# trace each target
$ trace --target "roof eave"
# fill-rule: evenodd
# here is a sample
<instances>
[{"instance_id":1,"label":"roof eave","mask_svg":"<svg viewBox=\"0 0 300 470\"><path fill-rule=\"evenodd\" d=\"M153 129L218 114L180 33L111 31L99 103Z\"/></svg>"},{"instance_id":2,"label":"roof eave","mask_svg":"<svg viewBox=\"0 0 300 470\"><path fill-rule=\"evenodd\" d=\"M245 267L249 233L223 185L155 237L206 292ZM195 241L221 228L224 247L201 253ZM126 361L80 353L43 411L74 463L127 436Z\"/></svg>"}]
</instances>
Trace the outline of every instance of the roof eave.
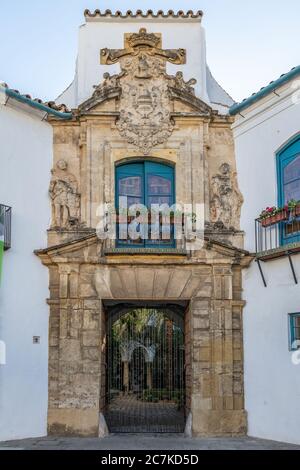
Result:
<instances>
[{"instance_id":1,"label":"roof eave","mask_svg":"<svg viewBox=\"0 0 300 470\"><path fill-rule=\"evenodd\" d=\"M7 97L14 99L17 101L30 106L30 107L54 116L61 119L67 120L72 119L72 113L58 111L44 104L29 98L16 92L16 91L6 87L0 86L0 92L5 93Z\"/></svg>"},{"instance_id":2,"label":"roof eave","mask_svg":"<svg viewBox=\"0 0 300 470\"><path fill-rule=\"evenodd\" d=\"M278 79L276 81L272 82L267 86L263 88L258 92L251 96L247 99L240 103L234 104L229 110L229 115L233 116L239 113L250 106L266 96L275 90L300 74L300 66L297 66L288 73L283 75Z\"/></svg>"}]
</instances>

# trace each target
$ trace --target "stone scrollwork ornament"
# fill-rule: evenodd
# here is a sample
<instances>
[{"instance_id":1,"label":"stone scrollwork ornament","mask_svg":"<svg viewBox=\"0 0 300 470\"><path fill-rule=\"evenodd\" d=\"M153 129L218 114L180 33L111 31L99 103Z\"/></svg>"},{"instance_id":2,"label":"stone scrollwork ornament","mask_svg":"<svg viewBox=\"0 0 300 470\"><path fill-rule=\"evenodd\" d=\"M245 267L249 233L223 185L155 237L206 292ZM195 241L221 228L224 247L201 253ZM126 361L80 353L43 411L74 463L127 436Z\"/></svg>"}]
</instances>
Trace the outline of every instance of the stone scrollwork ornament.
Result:
<instances>
[{"instance_id":1,"label":"stone scrollwork ornament","mask_svg":"<svg viewBox=\"0 0 300 470\"><path fill-rule=\"evenodd\" d=\"M78 192L78 184L75 176L68 172L68 163L64 160L59 160L55 169L52 170L52 176L49 189L49 194L52 201L52 227L61 228L69 228L73 226L77 226L79 223L80 201L80 195Z\"/></svg>"},{"instance_id":2,"label":"stone scrollwork ornament","mask_svg":"<svg viewBox=\"0 0 300 470\"><path fill-rule=\"evenodd\" d=\"M233 172L229 164L225 163L220 166L219 173L213 176L211 183L211 190L210 211L211 223L215 225L215 227L228 229L239 230L241 208L244 201L241 193L238 187L237 176L236 172Z\"/></svg>"}]
</instances>

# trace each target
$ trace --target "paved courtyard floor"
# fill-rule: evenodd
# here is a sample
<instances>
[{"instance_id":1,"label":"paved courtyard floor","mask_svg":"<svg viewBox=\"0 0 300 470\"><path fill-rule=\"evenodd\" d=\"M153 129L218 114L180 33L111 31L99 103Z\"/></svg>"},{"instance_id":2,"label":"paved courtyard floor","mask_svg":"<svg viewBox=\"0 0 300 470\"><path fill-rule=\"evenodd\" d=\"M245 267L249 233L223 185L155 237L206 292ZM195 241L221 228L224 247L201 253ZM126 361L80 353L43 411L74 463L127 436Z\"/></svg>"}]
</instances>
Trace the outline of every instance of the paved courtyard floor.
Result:
<instances>
[{"instance_id":1,"label":"paved courtyard floor","mask_svg":"<svg viewBox=\"0 0 300 470\"><path fill-rule=\"evenodd\" d=\"M139 401L135 395L130 395L124 396L120 395L112 399L105 414L105 418L108 426L112 433L183 433L185 428L185 420L184 411L179 411L175 402L162 401L155 403L153 402Z\"/></svg>"},{"instance_id":2,"label":"paved courtyard floor","mask_svg":"<svg viewBox=\"0 0 300 470\"><path fill-rule=\"evenodd\" d=\"M30 439L6 442L0 442L0 450L18 449L23 450L127 450L295 450L300 450L300 446L246 437L244 438L218 438L208 439L186 438L181 435L165 435L160 434L156 435L136 434L113 434L103 439L89 438L72 438L48 437L37 439Z\"/></svg>"}]
</instances>

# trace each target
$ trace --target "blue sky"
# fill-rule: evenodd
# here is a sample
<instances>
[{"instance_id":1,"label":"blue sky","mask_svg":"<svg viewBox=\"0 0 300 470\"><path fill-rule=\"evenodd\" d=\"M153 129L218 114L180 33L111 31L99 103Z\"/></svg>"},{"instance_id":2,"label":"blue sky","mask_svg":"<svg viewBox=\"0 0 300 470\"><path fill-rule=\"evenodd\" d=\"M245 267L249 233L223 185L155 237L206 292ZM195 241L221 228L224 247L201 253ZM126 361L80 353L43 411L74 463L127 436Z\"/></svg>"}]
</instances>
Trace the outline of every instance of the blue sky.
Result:
<instances>
[{"instance_id":1,"label":"blue sky","mask_svg":"<svg viewBox=\"0 0 300 470\"><path fill-rule=\"evenodd\" d=\"M109 0L10 0L0 0L0 80L6 82L12 87L46 100L52 99L59 95L73 79L77 49L78 26L84 22L83 12L86 7L93 11L95 8L117 10L153 9L194 10L202 9L204 13L203 23L206 29L207 41L208 62L214 75L222 86L238 101L246 97L283 73L300 64L299 41L300 0L200 0L176 0L170 1L152 0Z\"/></svg>"}]
</instances>

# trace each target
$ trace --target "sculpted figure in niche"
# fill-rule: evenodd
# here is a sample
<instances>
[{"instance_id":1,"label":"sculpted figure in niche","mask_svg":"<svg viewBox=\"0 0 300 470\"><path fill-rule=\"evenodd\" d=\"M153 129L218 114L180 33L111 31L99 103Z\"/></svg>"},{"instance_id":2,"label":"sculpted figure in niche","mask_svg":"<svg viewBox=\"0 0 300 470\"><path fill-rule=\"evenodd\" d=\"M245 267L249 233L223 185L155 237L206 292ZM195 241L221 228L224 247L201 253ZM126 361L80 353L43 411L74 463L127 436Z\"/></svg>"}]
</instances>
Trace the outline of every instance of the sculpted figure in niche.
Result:
<instances>
[{"instance_id":1,"label":"sculpted figure in niche","mask_svg":"<svg viewBox=\"0 0 300 470\"><path fill-rule=\"evenodd\" d=\"M232 214L232 218L235 223L237 228L240 228L240 222L241 212L242 206L244 202L244 198L238 186L238 183L237 172L233 172L232 175L232 188L234 197L233 199Z\"/></svg>"},{"instance_id":2,"label":"sculpted figure in niche","mask_svg":"<svg viewBox=\"0 0 300 470\"><path fill-rule=\"evenodd\" d=\"M68 165L66 161L61 160L57 163L56 167L52 172L52 176L49 189L49 193L52 201L52 222L54 227L66 228L72 226L77 225L79 221L80 197L78 193L78 186L76 178L72 174L68 172Z\"/></svg>"},{"instance_id":3,"label":"sculpted figure in niche","mask_svg":"<svg viewBox=\"0 0 300 470\"><path fill-rule=\"evenodd\" d=\"M239 226L241 207L243 203L243 198L238 187L236 172L232 172L229 164L225 163L220 166L219 173L212 178L211 187L211 221L215 226L216 228L239 229Z\"/></svg>"}]
</instances>

